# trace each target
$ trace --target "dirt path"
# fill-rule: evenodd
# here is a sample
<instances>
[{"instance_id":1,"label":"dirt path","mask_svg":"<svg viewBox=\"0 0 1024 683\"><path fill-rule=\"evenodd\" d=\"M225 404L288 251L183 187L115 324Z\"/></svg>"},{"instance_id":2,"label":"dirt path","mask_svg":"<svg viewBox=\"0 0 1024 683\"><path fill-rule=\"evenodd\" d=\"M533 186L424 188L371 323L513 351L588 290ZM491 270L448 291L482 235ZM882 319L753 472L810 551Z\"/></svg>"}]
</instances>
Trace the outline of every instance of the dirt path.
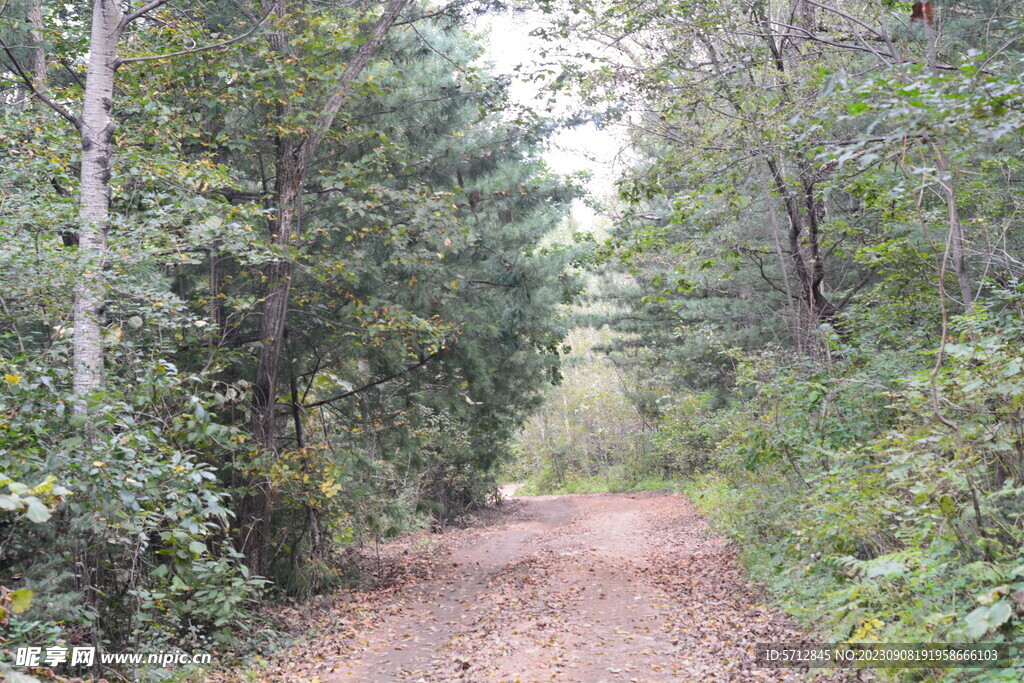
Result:
<instances>
[{"instance_id":1,"label":"dirt path","mask_svg":"<svg viewBox=\"0 0 1024 683\"><path fill-rule=\"evenodd\" d=\"M489 526L457 532L433 552L403 549L404 563L415 567L402 586L367 597L356 612L328 613L321 619L342 627L328 629L303 656L306 660L285 670L265 671L267 678L323 681L587 681L762 681L801 680L798 672L755 668L751 654L757 642L799 640L801 636L784 616L769 609L745 581L733 552L722 539L705 536L704 522L685 499L667 493L532 497L507 502L504 513Z\"/></svg>"}]
</instances>

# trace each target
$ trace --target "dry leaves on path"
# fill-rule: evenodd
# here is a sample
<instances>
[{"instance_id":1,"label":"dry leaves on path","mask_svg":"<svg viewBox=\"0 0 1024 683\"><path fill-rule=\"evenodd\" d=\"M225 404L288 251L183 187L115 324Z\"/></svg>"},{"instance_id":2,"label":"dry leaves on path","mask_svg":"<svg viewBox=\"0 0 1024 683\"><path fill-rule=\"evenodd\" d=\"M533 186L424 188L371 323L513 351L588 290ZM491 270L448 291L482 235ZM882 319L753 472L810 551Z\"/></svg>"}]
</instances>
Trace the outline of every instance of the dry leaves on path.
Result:
<instances>
[{"instance_id":1,"label":"dry leaves on path","mask_svg":"<svg viewBox=\"0 0 1024 683\"><path fill-rule=\"evenodd\" d=\"M788 618L765 604L763 595L746 581L733 549L722 539L707 535L704 521L684 498L666 493L535 497L510 501L474 526L438 536L420 535L384 547L381 567L388 580L369 592L346 591L307 604L289 615L293 629L311 635L300 644L248 673L266 681L588 681L801 681L805 675L797 670L756 668L752 655L757 643L806 640ZM832 680L847 680L843 672L823 672Z\"/></svg>"}]
</instances>

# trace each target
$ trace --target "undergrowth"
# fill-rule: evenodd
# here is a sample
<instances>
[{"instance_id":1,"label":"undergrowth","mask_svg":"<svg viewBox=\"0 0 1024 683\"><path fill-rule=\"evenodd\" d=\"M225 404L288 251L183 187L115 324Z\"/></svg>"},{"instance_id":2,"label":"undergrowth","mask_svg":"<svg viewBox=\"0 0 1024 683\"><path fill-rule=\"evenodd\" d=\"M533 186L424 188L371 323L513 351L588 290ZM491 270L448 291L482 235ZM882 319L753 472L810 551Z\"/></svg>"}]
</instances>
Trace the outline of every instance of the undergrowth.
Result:
<instances>
[{"instance_id":1,"label":"undergrowth","mask_svg":"<svg viewBox=\"0 0 1024 683\"><path fill-rule=\"evenodd\" d=\"M569 476L561 483L537 479L530 479L522 487L517 490L516 495L525 496L538 495L571 494L613 493L660 490L676 491L681 486L678 481L651 476L642 478L623 477L621 471L613 470L608 472L585 476Z\"/></svg>"}]
</instances>

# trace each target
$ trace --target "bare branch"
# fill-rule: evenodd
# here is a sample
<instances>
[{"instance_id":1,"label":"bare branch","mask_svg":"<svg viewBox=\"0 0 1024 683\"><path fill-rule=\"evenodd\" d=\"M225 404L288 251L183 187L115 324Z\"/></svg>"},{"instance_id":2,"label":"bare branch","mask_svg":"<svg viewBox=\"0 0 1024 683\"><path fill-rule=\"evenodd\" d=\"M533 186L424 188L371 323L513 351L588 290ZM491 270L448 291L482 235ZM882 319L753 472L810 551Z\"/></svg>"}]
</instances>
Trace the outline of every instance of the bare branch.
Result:
<instances>
[{"instance_id":1,"label":"bare branch","mask_svg":"<svg viewBox=\"0 0 1024 683\"><path fill-rule=\"evenodd\" d=\"M384 377L362 386L343 393L336 396L311 403L302 405L302 409L307 409L331 404L337 401L362 392L397 378L425 365L430 361L440 355L441 351L437 351L427 356L418 362L390 375Z\"/></svg>"},{"instance_id":2,"label":"bare branch","mask_svg":"<svg viewBox=\"0 0 1024 683\"><path fill-rule=\"evenodd\" d=\"M880 39L885 40L886 36L878 31L875 27L835 7L817 2L814 0L805 0L810 4L843 17L849 21L860 25L872 33Z\"/></svg>"},{"instance_id":3,"label":"bare branch","mask_svg":"<svg viewBox=\"0 0 1024 683\"><path fill-rule=\"evenodd\" d=\"M72 114L60 104L38 89L26 72L25 72L9 47L0 38L0 46L10 61L14 70L22 80L31 92L33 97L41 101L77 128L80 128L81 123L80 119Z\"/></svg>"},{"instance_id":4,"label":"bare branch","mask_svg":"<svg viewBox=\"0 0 1024 683\"><path fill-rule=\"evenodd\" d=\"M863 287L870 283L875 274L875 270L871 270L836 306L836 311L841 311Z\"/></svg>"},{"instance_id":5,"label":"bare branch","mask_svg":"<svg viewBox=\"0 0 1024 683\"><path fill-rule=\"evenodd\" d=\"M57 59L60 63L73 79L79 87L83 90L85 89L85 85L77 73L74 71L66 58L58 55Z\"/></svg>"},{"instance_id":6,"label":"bare branch","mask_svg":"<svg viewBox=\"0 0 1024 683\"><path fill-rule=\"evenodd\" d=\"M230 39L206 46L169 53L139 57L119 58L116 63L116 68L126 64L153 61L189 55L217 49L229 46L247 39L263 26L272 14L273 8L272 6L263 17L245 33Z\"/></svg>"},{"instance_id":7,"label":"bare branch","mask_svg":"<svg viewBox=\"0 0 1024 683\"><path fill-rule=\"evenodd\" d=\"M134 21L167 3L170 0L151 0L138 9L125 15L120 22L120 26L122 29Z\"/></svg>"},{"instance_id":8,"label":"bare branch","mask_svg":"<svg viewBox=\"0 0 1024 683\"><path fill-rule=\"evenodd\" d=\"M890 49L884 52L880 52L871 46L870 41L862 36L853 29L853 34L863 45L841 42L824 38L817 34L803 27L788 24L781 22L772 22L775 26L800 31L803 39L821 44L844 49L872 54L887 65L901 61L900 55L891 51L893 47L890 42L882 38L877 39L886 42ZM793 33L771 31L759 33L760 32L735 30L735 35L768 39L792 37ZM937 63L936 68L951 72L960 68L951 64ZM983 73L991 73L989 70ZM893 60L889 61L885 58Z\"/></svg>"},{"instance_id":9,"label":"bare branch","mask_svg":"<svg viewBox=\"0 0 1024 683\"><path fill-rule=\"evenodd\" d=\"M758 267L761 278L773 289L780 293L784 294L787 298L791 297L800 302L800 297L788 291L788 287L784 289L777 285L774 280L767 275L764 269L763 259L752 250L741 246L738 251L747 255Z\"/></svg>"}]
</instances>

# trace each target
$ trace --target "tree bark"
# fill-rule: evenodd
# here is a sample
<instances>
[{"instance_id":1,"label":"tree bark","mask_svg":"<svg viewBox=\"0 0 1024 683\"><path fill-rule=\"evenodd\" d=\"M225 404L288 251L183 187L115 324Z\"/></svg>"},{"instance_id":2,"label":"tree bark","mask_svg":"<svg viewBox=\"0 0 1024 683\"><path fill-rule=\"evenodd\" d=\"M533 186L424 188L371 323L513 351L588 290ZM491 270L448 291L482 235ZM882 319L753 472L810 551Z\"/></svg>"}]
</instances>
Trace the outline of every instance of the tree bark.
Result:
<instances>
[{"instance_id":1,"label":"tree bark","mask_svg":"<svg viewBox=\"0 0 1024 683\"><path fill-rule=\"evenodd\" d=\"M79 250L81 273L75 283L73 351L74 355L73 388L75 395L81 398L102 388L104 369L103 344L101 324L105 299L104 269L107 255L107 235L110 207L110 169L114 126L111 115L117 54L124 16L116 0L94 0L89 55L82 114L78 122L82 147L80 203ZM79 400L77 410L84 409Z\"/></svg>"},{"instance_id":2,"label":"tree bark","mask_svg":"<svg viewBox=\"0 0 1024 683\"><path fill-rule=\"evenodd\" d=\"M354 93L357 80L410 0L389 0L388 4L343 72L331 96L320 110L316 123L304 139L290 136L279 141L277 150L275 191L277 212L271 224L271 241L284 249L297 245L301 230L301 208L304 177L319 147L341 109ZM276 416L278 372L290 296L290 289L294 266L285 256L267 266L267 289L262 301L260 324L261 342L252 398L251 431L261 450L274 454L278 451ZM240 521L253 525L243 536L243 551L251 570L259 574L266 567L272 505L272 491L268 481L255 481L243 501ZM283 2L278 12L283 16L285 8ZM280 34L271 40L281 40Z\"/></svg>"},{"instance_id":3,"label":"tree bark","mask_svg":"<svg viewBox=\"0 0 1024 683\"><path fill-rule=\"evenodd\" d=\"M46 62L46 52L43 37L44 26L41 8L41 0L30 0L27 10L26 17L28 24L28 36L30 48L30 59L29 68L36 92L45 92L47 71Z\"/></svg>"},{"instance_id":4,"label":"tree bark","mask_svg":"<svg viewBox=\"0 0 1024 683\"><path fill-rule=\"evenodd\" d=\"M969 312L973 303L973 290L966 264L964 252L965 237L958 211L956 191L950 163L941 148L936 144L934 148L937 169L940 175L939 182L946 200L949 226L950 258L959 286L964 310Z\"/></svg>"}]
</instances>

